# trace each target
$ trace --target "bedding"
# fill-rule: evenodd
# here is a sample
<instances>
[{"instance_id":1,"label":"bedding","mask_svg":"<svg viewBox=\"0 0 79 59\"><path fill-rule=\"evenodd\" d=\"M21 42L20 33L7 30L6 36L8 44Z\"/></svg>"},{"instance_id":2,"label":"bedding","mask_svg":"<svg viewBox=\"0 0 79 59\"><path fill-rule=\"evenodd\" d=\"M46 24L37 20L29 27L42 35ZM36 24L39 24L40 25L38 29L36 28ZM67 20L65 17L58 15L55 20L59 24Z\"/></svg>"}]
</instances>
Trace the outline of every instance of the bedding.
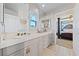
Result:
<instances>
[{"instance_id":1,"label":"bedding","mask_svg":"<svg viewBox=\"0 0 79 59\"><path fill-rule=\"evenodd\" d=\"M72 29L64 29L64 31L62 31L60 37L61 35L61 39L64 39L73 40L73 33Z\"/></svg>"},{"instance_id":2,"label":"bedding","mask_svg":"<svg viewBox=\"0 0 79 59\"><path fill-rule=\"evenodd\" d=\"M73 40L73 34L71 33L61 33L61 39L64 39Z\"/></svg>"}]
</instances>

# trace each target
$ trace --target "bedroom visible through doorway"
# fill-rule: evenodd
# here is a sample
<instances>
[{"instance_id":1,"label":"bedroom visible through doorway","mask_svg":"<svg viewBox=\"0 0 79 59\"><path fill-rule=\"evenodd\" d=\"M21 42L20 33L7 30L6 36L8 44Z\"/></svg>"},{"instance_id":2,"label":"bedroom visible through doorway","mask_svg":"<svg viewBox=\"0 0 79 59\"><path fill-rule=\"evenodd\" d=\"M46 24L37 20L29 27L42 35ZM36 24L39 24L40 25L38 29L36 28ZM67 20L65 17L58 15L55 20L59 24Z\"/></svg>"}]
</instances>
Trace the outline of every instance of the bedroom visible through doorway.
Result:
<instances>
[{"instance_id":1,"label":"bedroom visible through doorway","mask_svg":"<svg viewBox=\"0 0 79 59\"><path fill-rule=\"evenodd\" d=\"M73 17L74 16L70 15L64 18L58 18L58 22L56 23L58 23L57 30L57 34L56 32L57 36L56 44L67 48L73 48Z\"/></svg>"}]
</instances>

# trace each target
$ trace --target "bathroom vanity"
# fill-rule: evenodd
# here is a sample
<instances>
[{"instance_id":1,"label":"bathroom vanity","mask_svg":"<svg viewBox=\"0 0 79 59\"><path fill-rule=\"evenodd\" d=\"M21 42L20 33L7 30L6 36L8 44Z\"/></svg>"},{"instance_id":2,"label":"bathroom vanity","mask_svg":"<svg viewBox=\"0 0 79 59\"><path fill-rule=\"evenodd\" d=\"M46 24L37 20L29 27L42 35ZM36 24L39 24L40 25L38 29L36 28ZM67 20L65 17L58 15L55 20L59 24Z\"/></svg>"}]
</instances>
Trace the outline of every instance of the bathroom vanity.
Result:
<instances>
[{"instance_id":1,"label":"bathroom vanity","mask_svg":"<svg viewBox=\"0 0 79 59\"><path fill-rule=\"evenodd\" d=\"M2 24L2 29L0 26L0 28L4 31L0 32L1 33L0 38L0 55L3 56L32 56L41 55L41 53L43 49L48 47L50 44L54 43L54 37L53 37L54 35L51 29L49 30L44 29L46 30L42 32L38 32L37 29L37 28L41 27L39 25L39 17L38 13L39 14L37 10L34 10L35 8L32 10L31 10L32 8L30 7L31 9L30 10L33 12L32 15L36 15L36 20L34 19L35 20L31 19L36 22L37 22L37 27L36 25L34 26L33 26L34 24L31 25L34 27L30 27L29 24L30 23L29 20L30 22L29 18L30 20L29 16L29 5L27 4L19 4L13 3L15 4L4 3L6 4L1 4L2 8L4 5L4 8L0 9L4 11L1 15L3 14L3 17L0 19L3 21L0 21L1 26ZM46 27L48 26L43 26Z\"/></svg>"},{"instance_id":2,"label":"bathroom vanity","mask_svg":"<svg viewBox=\"0 0 79 59\"><path fill-rule=\"evenodd\" d=\"M4 45L0 45L3 52L3 55L6 56L29 56L27 55L32 56L41 55L41 53L43 49L48 47L51 43L54 43L53 35L51 31L47 32L41 33L34 33L33 35L33 33L29 35L26 35L26 38L21 38L17 39L19 38L13 39L9 39L14 41L7 41ZM52 42L49 41L52 39ZM51 36L52 34L52 38ZM15 41L16 40L18 41ZM9 44L9 42L10 42L10 43ZM6 45L6 43L7 43L7 44Z\"/></svg>"}]
</instances>

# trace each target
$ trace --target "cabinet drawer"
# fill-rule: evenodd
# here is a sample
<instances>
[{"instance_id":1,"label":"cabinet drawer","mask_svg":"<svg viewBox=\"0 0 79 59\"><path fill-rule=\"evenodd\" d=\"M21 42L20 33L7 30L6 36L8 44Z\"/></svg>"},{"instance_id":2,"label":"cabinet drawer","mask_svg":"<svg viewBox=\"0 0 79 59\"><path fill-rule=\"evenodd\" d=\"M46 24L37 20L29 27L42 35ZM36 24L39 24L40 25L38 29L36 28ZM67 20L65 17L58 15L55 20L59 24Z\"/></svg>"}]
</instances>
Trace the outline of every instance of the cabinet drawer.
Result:
<instances>
[{"instance_id":1,"label":"cabinet drawer","mask_svg":"<svg viewBox=\"0 0 79 59\"><path fill-rule=\"evenodd\" d=\"M20 49L22 50L19 50L9 56L24 56L24 49Z\"/></svg>"},{"instance_id":2,"label":"cabinet drawer","mask_svg":"<svg viewBox=\"0 0 79 59\"><path fill-rule=\"evenodd\" d=\"M6 56L11 54L19 50L24 48L24 43L19 43L21 44L12 45L14 46L7 47L3 49L3 55Z\"/></svg>"}]
</instances>

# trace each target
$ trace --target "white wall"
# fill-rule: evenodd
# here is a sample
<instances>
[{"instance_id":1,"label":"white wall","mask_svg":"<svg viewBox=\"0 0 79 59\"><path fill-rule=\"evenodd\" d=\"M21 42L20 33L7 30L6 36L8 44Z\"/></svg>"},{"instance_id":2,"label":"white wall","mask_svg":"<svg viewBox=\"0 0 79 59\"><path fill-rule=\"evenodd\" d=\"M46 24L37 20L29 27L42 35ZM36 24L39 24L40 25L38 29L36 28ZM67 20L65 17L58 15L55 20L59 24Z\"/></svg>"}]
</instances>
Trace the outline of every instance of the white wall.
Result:
<instances>
[{"instance_id":1,"label":"white wall","mask_svg":"<svg viewBox=\"0 0 79 59\"><path fill-rule=\"evenodd\" d=\"M54 26L55 27L54 25L56 24L54 24L55 22L53 13L52 13L50 14L49 14L45 16L44 15L41 19L40 17L40 20L45 20L49 19L51 21L50 26L51 28L49 29L55 31L55 30Z\"/></svg>"},{"instance_id":2,"label":"white wall","mask_svg":"<svg viewBox=\"0 0 79 59\"><path fill-rule=\"evenodd\" d=\"M61 18L60 19L68 17L69 15L73 15L73 9L70 9L63 11L55 14L56 24L57 26L57 18ZM56 27L56 29L57 29L57 28Z\"/></svg>"},{"instance_id":3,"label":"white wall","mask_svg":"<svg viewBox=\"0 0 79 59\"><path fill-rule=\"evenodd\" d=\"M73 26L73 45L74 51L76 55L79 55L79 4L76 4L74 11L74 15Z\"/></svg>"},{"instance_id":4,"label":"white wall","mask_svg":"<svg viewBox=\"0 0 79 59\"><path fill-rule=\"evenodd\" d=\"M24 3L20 4L22 3L18 4L4 4L5 8L4 6L4 15L5 13L4 18L5 28L5 32L26 32L28 29L28 25L27 27L28 23L28 6L29 8L28 4L22 4ZM23 25L21 22L23 21L27 21L27 23ZM15 29L13 29L14 27ZM14 10L15 10L15 11L14 12ZM11 19L12 19L12 20L11 21ZM6 22L6 20L7 20L7 21ZM15 23L15 24L14 25L14 23ZM10 25L11 24L13 25ZM13 27L13 28L12 29L12 27ZM16 29L16 28L17 28L18 29Z\"/></svg>"},{"instance_id":5,"label":"white wall","mask_svg":"<svg viewBox=\"0 0 79 59\"><path fill-rule=\"evenodd\" d=\"M3 5L4 4L0 3L0 33L4 31L3 28L5 27L2 26L3 20ZM1 22L2 22L2 23L1 24Z\"/></svg>"},{"instance_id":6,"label":"white wall","mask_svg":"<svg viewBox=\"0 0 79 59\"><path fill-rule=\"evenodd\" d=\"M21 21L22 20L26 20L26 25L23 27L26 31L27 33L29 29L29 4L18 4L18 15Z\"/></svg>"},{"instance_id":7,"label":"white wall","mask_svg":"<svg viewBox=\"0 0 79 59\"><path fill-rule=\"evenodd\" d=\"M53 33L53 39L55 42L55 31L56 33L55 28L55 19L53 13L51 13L47 15L42 17L42 18L39 19L41 20L45 20L50 19L51 23L50 24L50 29Z\"/></svg>"}]
</instances>

